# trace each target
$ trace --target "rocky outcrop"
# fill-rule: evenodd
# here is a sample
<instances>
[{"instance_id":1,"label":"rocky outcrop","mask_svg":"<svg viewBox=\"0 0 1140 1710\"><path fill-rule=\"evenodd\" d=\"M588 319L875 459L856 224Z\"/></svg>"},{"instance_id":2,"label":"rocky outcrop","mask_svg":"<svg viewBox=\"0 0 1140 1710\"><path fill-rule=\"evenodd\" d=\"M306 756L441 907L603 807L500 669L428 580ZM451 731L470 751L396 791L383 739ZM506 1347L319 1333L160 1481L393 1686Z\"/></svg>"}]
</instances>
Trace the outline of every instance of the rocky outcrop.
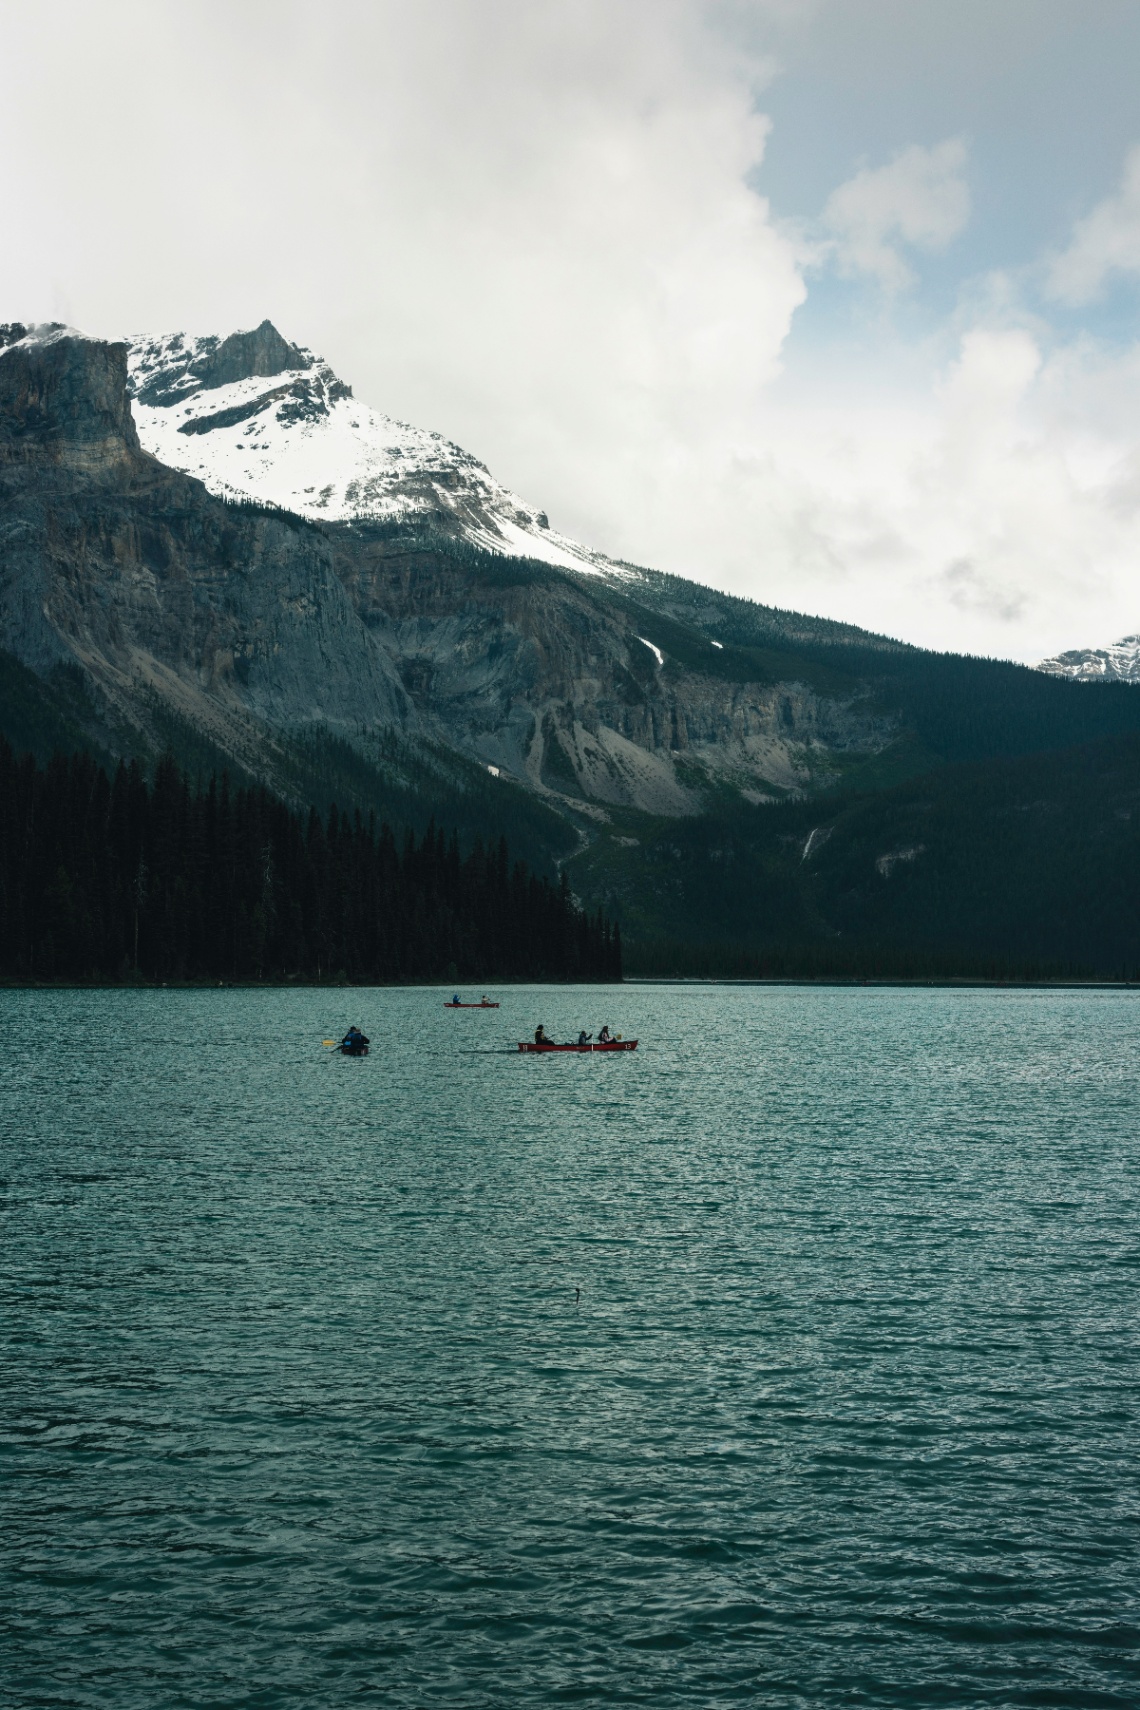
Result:
<instances>
[{"instance_id":1,"label":"rocky outcrop","mask_svg":"<svg viewBox=\"0 0 1140 1710\"><path fill-rule=\"evenodd\" d=\"M126 349L55 327L19 337L0 350L0 644L40 673L62 660L77 661L121 728L145 731L164 707L253 770L272 778L280 743L314 728L334 732L367 750L377 733L397 729L406 743L449 749L515 778L543 797L596 817L619 805L670 815L697 812L711 783L730 786L752 799L811 786L843 754L876 752L895 735L890 717L804 680L753 679L746 657L676 623L654 637L622 581L481 553L420 531L353 523L322 526L256 505L228 503L141 450L127 397ZM265 326L198 356L190 381L198 390L232 383L215 376L270 377L299 354Z\"/></svg>"},{"instance_id":2,"label":"rocky outcrop","mask_svg":"<svg viewBox=\"0 0 1140 1710\"><path fill-rule=\"evenodd\" d=\"M141 452L126 390L127 346L88 339L68 328L54 324L29 330L12 328L24 335L8 343L0 363L0 465L29 464L42 471L54 467L91 479L122 477Z\"/></svg>"}]
</instances>

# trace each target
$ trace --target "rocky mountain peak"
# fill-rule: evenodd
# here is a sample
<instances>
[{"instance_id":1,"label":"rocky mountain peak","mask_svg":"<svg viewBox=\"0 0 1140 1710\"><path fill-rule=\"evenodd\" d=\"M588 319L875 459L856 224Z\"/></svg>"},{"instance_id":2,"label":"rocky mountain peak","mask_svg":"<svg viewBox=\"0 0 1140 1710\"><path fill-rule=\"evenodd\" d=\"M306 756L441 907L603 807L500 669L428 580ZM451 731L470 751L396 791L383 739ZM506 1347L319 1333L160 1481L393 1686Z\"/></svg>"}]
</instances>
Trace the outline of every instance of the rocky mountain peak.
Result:
<instances>
[{"instance_id":1,"label":"rocky mountain peak","mask_svg":"<svg viewBox=\"0 0 1140 1710\"><path fill-rule=\"evenodd\" d=\"M1140 682L1140 635L1133 634L1122 638L1106 647L1073 649L1041 662L1036 668L1051 675L1092 682Z\"/></svg>"},{"instance_id":2,"label":"rocky mountain peak","mask_svg":"<svg viewBox=\"0 0 1140 1710\"><path fill-rule=\"evenodd\" d=\"M222 339L212 335L192 339L180 334L132 340L131 390L142 405L167 407L205 391L216 390L243 381L309 371L316 364L312 352L288 342L267 318L252 331L237 331Z\"/></svg>"},{"instance_id":3,"label":"rocky mountain peak","mask_svg":"<svg viewBox=\"0 0 1140 1710\"><path fill-rule=\"evenodd\" d=\"M600 568L601 556L552 531L546 511L527 503L493 478L484 464L444 436L389 417L360 402L320 356L287 341L267 319L255 331L193 337L182 332L131 339L129 365L135 419L143 447L162 462L197 477L217 496L255 499L315 520L331 522L403 522L461 536L474 545L508 556L533 558L579 571Z\"/></svg>"}]
</instances>

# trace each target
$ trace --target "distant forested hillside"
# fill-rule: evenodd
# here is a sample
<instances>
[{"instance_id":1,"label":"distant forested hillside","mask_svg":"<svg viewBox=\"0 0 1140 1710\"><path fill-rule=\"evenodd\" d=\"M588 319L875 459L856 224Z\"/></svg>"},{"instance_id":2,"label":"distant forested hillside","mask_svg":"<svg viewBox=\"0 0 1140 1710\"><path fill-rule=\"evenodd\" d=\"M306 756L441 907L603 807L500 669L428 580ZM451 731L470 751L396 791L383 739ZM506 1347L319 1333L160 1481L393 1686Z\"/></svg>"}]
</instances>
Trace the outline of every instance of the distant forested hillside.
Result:
<instances>
[{"instance_id":1,"label":"distant forested hillside","mask_svg":"<svg viewBox=\"0 0 1140 1710\"><path fill-rule=\"evenodd\" d=\"M118 766L111 776L91 755L56 756L44 767L0 741L0 977L12 980L347 980L366 983L430 979L620 979L621 938L600 915L586 916L574 905L565 882L558 886L510 859L504 838L461 849L457 836L434 827L396 839L388 826L356 813L298 814L262 787L231 789L225 778L192 788L173 760L162 760L149 784L137 763Z\"/></svg>"},{"instance_id":2,"label":"distant forested hillside","mask_svg":"<svg viewBox=\"0 0 1140 1710\"><path fill-rule=\"evenodd\" d=\"M706 817L684 821L627 820L570 864L575 886L623 922L630 971L663 974L1050 977L1140 979L1140 736L1128 735L1045 753L942 766L889 789L748 809L729 803Z\"/></svg>"}]
</instances>

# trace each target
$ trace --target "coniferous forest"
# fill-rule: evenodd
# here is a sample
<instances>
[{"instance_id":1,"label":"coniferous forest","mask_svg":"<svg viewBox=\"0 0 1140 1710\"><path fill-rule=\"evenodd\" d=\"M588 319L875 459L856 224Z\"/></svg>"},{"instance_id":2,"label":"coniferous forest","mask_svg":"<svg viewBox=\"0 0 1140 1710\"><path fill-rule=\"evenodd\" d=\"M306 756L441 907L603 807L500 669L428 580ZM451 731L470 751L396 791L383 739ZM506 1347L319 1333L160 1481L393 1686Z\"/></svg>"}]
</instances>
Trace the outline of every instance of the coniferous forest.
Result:
<instances>
[{"instance_id":1,"label":"coniferous forest","mask_svg":"<svg viewBox=\"0 0 1140 1710\"><path fill-rule=\"evenodd\" d=\"M388 826L331 808L327 816L299 813L262 788L231 790L226 777L192 786L171 758L161 761L149 782L136 762L119 765L112 777L87 754L56 755L43 768L0 738L0 977L11 980L281 981L294 978L368 983L440 979L608 980L621 978L621 936L603 917L578 910L565 879L559 887L510 860L505 840L461 852L457 837L431 825L419 840L410 832L399 843Z\"/></svg>"}]
</instances>

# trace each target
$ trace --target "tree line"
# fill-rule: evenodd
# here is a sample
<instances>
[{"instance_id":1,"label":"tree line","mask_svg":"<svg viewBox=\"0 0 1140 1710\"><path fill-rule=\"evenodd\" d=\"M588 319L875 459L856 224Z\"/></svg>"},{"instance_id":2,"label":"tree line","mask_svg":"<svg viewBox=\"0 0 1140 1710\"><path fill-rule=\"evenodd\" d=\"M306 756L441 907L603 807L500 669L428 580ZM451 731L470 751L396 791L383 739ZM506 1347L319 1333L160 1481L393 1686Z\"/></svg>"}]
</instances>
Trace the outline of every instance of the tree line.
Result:
<instances>
[{"instance_id":1,"label":"tree line","mask_svg":"<svg viewBox=\"0 0 1140 1710\"><path fill-rule=\"evenodd\" d=\"M172 758L162 759L149 782L137 762L120 763L111 775L88 754L55 755L43 766L0 739L0 975L7 980L279 981L293 979L371 983L431 979L613 980L621 977L621 934L600 913L586 914L575 903L564 875L558 885L510 859L505 838L461 852L457 836L430 825L420 838L332 805L326 816L296 811L263 787L232 789L226 775L192 785Z\"/></svg>"}]
</instances>

